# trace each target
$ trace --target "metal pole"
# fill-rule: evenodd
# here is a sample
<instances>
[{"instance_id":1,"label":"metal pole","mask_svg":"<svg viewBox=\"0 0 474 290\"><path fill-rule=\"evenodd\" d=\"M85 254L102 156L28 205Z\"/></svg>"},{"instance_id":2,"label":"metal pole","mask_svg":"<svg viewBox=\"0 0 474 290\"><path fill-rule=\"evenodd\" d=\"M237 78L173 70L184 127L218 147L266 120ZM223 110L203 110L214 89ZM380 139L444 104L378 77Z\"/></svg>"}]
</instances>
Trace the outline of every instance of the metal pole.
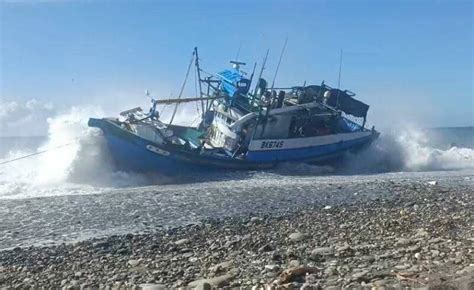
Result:
<instances>
[{"instance_id":1,"label":"metal pole","mask_svg":"<svg viewBox=\"0 0 474 290\"><path fill-rule=\"evenodd\" d=\"M255 62L254 65L250 79L250 84L253 80L253 79L255 71L257 64L257 62Z\"/></svg>"},{"instance_id":2,"label":"metal pole","mask_svg":"<svg viewBox=\"0 0 474 290\"><path fill-rule=\"evenodd\" d=\"M259 81L260 81L262 75L265 68L266 63L269 52L269 49L267 49L266 55L265 55L262 66L260 71L259 76L257 80L257 83L254 90L253 96L255 97L256 95L257 90Z\"/></svg>"},{"instance_id":3,"label":"metal pole","mask_svg":"<svg viewBox=\"0 0 474 290\"><path fill-rule=\"evenodd\" d=\"M255 88L253 95L253 96L255 100L256 96L258 85L262 75L265 68L265 67L269 52L269 50L268 48L265 56L263 62ZM261 117L261 112L263 107L259 104L259 113L256 119L255 126L252 136L251 140L253 140L255 137L257 131L258 125L260 121Z\"/></svg>"},{"instance_id":4,"label":"metal pole","mask_svg":"<svg viewBox=\"0 0 474 290\"><path fill-rule=\"evenodd\" d=\"M197 47L194 48L195 58L195 63L197 71L199 88L200 97L202 98L202 92L201 77L200 73L199 60L198 51ZM204 114L204 101L202 101L201 103L202 111L203 116ZM207 106L207 100L206 102L206 108Z\"/></svg>"},{"instance_id":5,"label":"metal pole","mask_svg":"<svg viewBox=\"0 0 474 290\"><path fill-rule=\"evenodd\" d=\"M275 82L279 69L282 60L283 54L284 56L284 51L285 51L288 39L288 37L286 37L285 42L280 55L279 61L277 65L277 66L272 83L271 90L272 93L273 91Z\"/></svg>"},{"instance_id":6,"label":"metal pole","mask_svg":"<svg viewBox=\"0 0 474 290\"><path fill-rule=\"evenodd\" d=\"M285 40L284 46L283 46L277 66L272 83L270 92L273 95L275 81L277 76L282 59L287 43L288 39L288 36ZM262 130L260 136L261 137L263 136L266 126L267 119L269 114L272 102L274 101L273 98L270 100L268 100L268 102L265 114L264 121L262 128Z\"/></svg>"}]
</instances>

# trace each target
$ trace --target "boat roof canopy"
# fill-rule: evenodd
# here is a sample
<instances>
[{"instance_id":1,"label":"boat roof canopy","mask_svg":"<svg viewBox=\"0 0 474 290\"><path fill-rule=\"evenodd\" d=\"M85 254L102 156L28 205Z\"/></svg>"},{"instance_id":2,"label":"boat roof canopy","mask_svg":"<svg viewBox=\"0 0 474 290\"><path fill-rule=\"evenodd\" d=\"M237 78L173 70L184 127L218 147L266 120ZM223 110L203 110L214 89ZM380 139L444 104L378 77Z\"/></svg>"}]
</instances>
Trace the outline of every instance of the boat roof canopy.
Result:
<instances>
[{"instance_id":1,"label":"boat roof canopy","mask_svg":"<svg viewBox=\"0 0 474 290\"><path fill-rule=\"evenodd\" d=\"M238 89L237 87L237 83L242 79L242 75L241 74L238 70L234 69L228 69L217 73L217 74L222 81L221 83L221 87L228 95L232 97L236 93Z\"/></svg>"},{"instance_id":2,"label":"boat roof canopy","mask_svg":"<svg viewBox=\"0 0 474 290\"><path fill-rule=\"evenodd\" d=\"M327 104L333 107L336 107L343 111L344 113L352 115L356 117L361 117L365 118L369 109L369 105L366 104L354 98L352 93L352 96L348 91L344 91L337 89L332 89L330 96L327 102Z\"/></svg>"},{"instance_id":3,"label":"boat roof canopy","mask_svg":"<svg viewBox=\"0 0 474 290\"><path fill-rule=\"evenodd\" d=\"M250 80L243 77L242 72L236 69L227 69L216 74L222 80L221 84L221 88L232 98L238 93L244 94L248 93L250 85Z\"/></svg>"}]
</instances>

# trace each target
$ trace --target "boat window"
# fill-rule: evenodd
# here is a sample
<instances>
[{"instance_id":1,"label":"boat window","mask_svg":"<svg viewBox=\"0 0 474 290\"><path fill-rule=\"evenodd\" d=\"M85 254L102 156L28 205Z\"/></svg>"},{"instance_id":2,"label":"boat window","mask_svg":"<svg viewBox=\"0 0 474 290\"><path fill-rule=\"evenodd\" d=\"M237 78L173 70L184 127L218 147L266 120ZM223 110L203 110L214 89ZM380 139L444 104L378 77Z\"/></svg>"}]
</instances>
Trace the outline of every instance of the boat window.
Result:
<instances>
[{"instance_id":1,"label":"boat window","mask_svg":"<svg viewBox=\"0 0 474 290\"><path fill-rule=\"evenodd\" d=\"M296 116L292 117L289 128L289 134L290 138L297 138L310 137L321 136L331 134L334 132L334 127L335 123L333 118L325 116L315 116L308 115L304 116Z\"/></svg>"}]
</instances>

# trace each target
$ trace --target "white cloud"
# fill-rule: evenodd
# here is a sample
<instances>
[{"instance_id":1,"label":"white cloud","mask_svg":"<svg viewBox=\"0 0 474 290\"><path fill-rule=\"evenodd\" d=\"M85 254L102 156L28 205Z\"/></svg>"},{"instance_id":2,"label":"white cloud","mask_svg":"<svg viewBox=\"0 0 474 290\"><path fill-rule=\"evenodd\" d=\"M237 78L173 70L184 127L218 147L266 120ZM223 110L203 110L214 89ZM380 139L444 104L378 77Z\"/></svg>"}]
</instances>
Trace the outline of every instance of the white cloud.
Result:
<instances>
[{"instance_id":1,"label":"white cloud","mask_svg":"<svg viewBox=\"0 0 474 290\"><path fill-rule=\"evenodd\" d=\"M0 101L0 136L31 136L46 135L48 126L47 119L55 115L56 113L54 106L50 103L44 103L35 99L31 99L25 102L17 101Z\"/></svg>"},{"instance_id":2,"label":"white cloud","mask_svg":"<svg viewBox=\"0 0 474 290\"><path fill-rule=\"evenodd\" d=\"M39 102L35 99L30 99L32 100L28 100L26 103L25 107L29 110L34 110L36 106L38 103Z\"/></svg>"},{"instance_id":3,"label":"white cloud","mask_svg":"<svg viewBox=\"0 0 474 290\"><path fill-rule=\"evenodd\" d=\"M7 119L7 117L11 115L14 111L15 112L18 106L18 105L16 102L12 101L13 102L1 103L0 108L0 121L3 121L3 119Z\"/></svg>"}]
</instances>

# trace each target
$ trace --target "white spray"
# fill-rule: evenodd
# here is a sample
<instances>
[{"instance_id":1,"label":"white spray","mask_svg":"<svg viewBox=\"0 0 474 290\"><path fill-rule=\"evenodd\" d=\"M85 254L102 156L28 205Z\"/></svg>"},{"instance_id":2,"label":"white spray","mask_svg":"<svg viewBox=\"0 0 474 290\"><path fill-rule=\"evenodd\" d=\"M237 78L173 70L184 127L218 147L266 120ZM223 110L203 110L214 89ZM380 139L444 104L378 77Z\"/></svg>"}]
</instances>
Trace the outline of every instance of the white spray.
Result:
<instances>
[{"instance_id":1,"label":"white spray","mask_svg":"<svg viewBox=\"0 0 474 290\"><path fill-rule=\"evenodd\" d=\"M147 179L139 174L128 174L116 171L109 156L105 142L99 130L86 126L89 116L103 116L102 109L95 107L73 107L68 112L48 119L48 132L47 141L34 151L10 151L2 160L9 160L37 152L46 152L0 166L0 198L34 197L41 196L94 193L101 192L103 188L121 186L139 185L148 184Z\"/></svg>"},{"instance_id":2,"label":"white spray","mask_svg":"<svg viewBox=\"0 0 474 290\"><path fill-rule=\"evenodd\" d=\"M344 164L345 169L355 173L360 172L377 172L400 171L423 171L454 170L474 168L474 149L470 148L461 148L454 146L448 149L440 149L435 147L424 131L410 128L412 129L403 129L383 134L368 148L357 154L348 154Z\"/></svg>"}]
</instances>

